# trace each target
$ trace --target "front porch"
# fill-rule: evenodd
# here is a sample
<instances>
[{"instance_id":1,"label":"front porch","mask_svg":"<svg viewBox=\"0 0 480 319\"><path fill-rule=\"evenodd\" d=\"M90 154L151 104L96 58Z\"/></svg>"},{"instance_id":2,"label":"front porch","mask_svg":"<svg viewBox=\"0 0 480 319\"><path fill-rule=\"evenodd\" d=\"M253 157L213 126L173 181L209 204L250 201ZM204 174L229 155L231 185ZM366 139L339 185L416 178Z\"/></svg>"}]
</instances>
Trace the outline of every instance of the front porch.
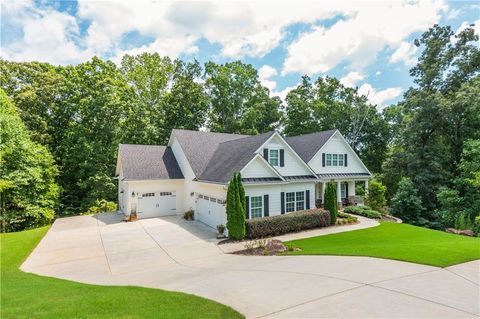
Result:
<instances>
[{"instance_id":1,"label":"front porch","mask_svg":"<svg viewBox=\"0 0 480 319\"><path fill-rule=\"evenodd\" d=\"M356 183L364 183L365 195L368 193L368 180L371 175L335 174L319 174L320 182L316 183L315 188L316 207L323 207L327 183L334 183L336 186L338 208L340 209L346 206L353 205L363 205L364 203L362 197L356 195Z\"/></svg>"}]
</instances>

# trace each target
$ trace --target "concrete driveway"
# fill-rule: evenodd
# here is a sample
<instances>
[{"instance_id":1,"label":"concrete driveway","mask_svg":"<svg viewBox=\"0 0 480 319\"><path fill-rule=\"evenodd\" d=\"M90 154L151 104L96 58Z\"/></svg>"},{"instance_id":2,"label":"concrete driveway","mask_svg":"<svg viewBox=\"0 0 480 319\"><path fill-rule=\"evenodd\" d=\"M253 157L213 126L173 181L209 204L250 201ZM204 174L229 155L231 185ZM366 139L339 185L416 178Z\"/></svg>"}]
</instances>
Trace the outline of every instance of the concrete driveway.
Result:
<instances>
[{"instance_id":1,"label":"concrete driveway","mask_svg":"<svg viewBox=\"0 0 480 319\"><path fill-rule=\"evenodd\" d=\"M171 217L143 220L133 223L122 223L118 215L106 214L98 217L82 216L58 219L22 266L22 270L48 276L101 285L134 285L186 292L212 299L230 306L251 318L317 318L322 317L345 318L350 317L387 318L475 318L479 316L479 286L480 262L476 261L443 269L410 263L364 257L304 256L251 257L225 254L218 248L214 230L198 222L188 222L176 217Z\"/></svg>"}]
</instances>

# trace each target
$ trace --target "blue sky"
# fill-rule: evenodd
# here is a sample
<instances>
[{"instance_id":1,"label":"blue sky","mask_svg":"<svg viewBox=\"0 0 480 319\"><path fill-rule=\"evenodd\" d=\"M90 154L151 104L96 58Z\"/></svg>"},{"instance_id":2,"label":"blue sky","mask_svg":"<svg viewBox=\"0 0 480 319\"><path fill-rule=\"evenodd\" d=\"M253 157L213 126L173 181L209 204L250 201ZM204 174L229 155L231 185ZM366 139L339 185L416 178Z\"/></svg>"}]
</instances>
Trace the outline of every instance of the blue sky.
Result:
<instances>
[{"instance_id":1,"label":"blue sky","mask_svg":"<svg viewBox=\"0 0 480 319\"><path fill-rule=\"evenodd\" d=\"M1 2L1 58L17 61L43 61L61 65L81 63L96 55L118 63L124 54L134 54L146 51L186 60L213 61L220 63L237 60L252 64L258 69L262 83L270 89L272 95L283 96L299 82L302 75L306 74L314 78L327 75L338 77L345 85L358 87L359 91L380 107L396 102L412 83L408 73L420 52L413 44L413 40L435 23L451 26L455 32L475 22L476 33L480 33L480 6L478 1L373 1L241 2L88 1L5 1Z\"/></svg>"}]
</instances>

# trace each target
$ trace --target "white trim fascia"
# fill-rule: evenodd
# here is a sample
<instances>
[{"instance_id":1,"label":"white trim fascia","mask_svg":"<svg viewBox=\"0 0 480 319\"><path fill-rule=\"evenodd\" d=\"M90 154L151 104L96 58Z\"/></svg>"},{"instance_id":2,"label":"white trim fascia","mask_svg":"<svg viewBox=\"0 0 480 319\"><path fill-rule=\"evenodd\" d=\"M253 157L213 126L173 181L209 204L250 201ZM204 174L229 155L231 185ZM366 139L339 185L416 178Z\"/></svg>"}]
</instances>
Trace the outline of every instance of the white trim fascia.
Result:
<instances>
[{"instance_id":1,"label":"white trim fascia","mask_svg":"<svg viewBox=\"0 0 480 319\"><path fill-rule=\"evenodd\" d=\"M176 136L173 135L173 131L172 129L172 133L168 143L167 146L171 147L170 141L173 145L173 141L176 140L183 155L184 156L189 168L192 173L194 177L194 179L197 177L184 151L181 144ZM173 149L171 149L177 163L178 165L178 160L173 152ZM182 175L187 175L182 172Z\"/></svg>"},{"instance_id":2,"label":"white trim fascia","mask_svg":"<svg viewBox=\"0 0 480 319\"><path fill-rule=\"evenodd\" d=\"M241 175L245 169L258 157L268 167L277 177L281 178L282 181L285 181L284 177L267 161L266 161L264 157L258 153L256 153L254 157L240 170Z\"/></svg>"},{"instance_id":3,"label":"white trim fascia","mask_svg":"<svg viewBox=\"0 0 480 319\"><path fill-rule=\"evenodd\" d=\"M322 150L333 137L338 133L343 141L355 156L357 160L361 163L362 167L370 174L370 177L373 176L372 174L365 165L358 155L349 144L345 139L341 133L337 128L335 132L335 133L330 136L330 137L323 145L315 154L311 159L309 162L313 160Z\"/></svg>"},{"instance_id":4,"label":"white trim fascia","mask_svg":"<svg viewBox=\"0 0 480 319\"><path fill-rule=\"evenodd\" d=\"M280 138L283 142L288 148L312 174L312 175L316 176L316 174L314 170L299 156L283 137L279 133L275 131L276 132L256 150L257 154L259 154L258 152L262 149L264 145L268 143L274 136L279 136Z\"/></svg>"},{"instance_id":5,"label":"white trim fascia","mask_svg":"<svg viewBox=\"0 0 480 319\"><path fill-rule=\"evenodd\" d=\"M183 181L186 179L184 178L161 178L143 179L127 179L125 178L121 180L127 182L136 182L153 181Z\"/></svg>"},{"instance_id":6,"label":"white trim fascia","mask_svg":"<svg viewBox=\"0 0 480 319\"><path fill-rule=\"evenodd\" d=\"M118 151L117 158L117 160L115 172L115 176L120 176L121 170L122 166L121 168L120 152L121 151Z\"/></svg>"}]
</instances>

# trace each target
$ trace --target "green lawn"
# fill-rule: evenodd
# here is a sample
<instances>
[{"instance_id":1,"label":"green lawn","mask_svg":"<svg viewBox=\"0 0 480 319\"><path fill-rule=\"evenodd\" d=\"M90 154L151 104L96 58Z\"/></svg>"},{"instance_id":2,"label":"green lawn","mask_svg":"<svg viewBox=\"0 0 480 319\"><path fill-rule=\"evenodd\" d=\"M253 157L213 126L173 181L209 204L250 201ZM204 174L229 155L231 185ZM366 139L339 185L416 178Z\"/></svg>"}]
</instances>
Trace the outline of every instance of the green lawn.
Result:
<instances>
[{"instance_id":1,"label":"green lawn","mask_svg":"<svg viewBox=\"0 0 480 319\"><path fill-rule=\"evenodd\" d=\"M1 301L0 318L9 318L244 318L241 314L228 307L213 301L187 294L131 286L117 287L109 287L83 284L26 273L19 270L20 265L47 231L48 227L16 233L2 234L0 251L1 259Z\"/></svg>"},{"instance_id":2,"label":"green lawn","mask_svg":"<svg viewBox=\"0 0 480 319\"><path fill-rule=\"evenodd\" d=\"M309 238L287 242L287 245L301 248L301 251L295 251L287 253L293 255L333 255L366 256L398 260L443 267L478 259L480 259L480 238L475 238L451 234L443 232L405 224L399 224L387 222L382 222L379 226L371 228L341 233Z\"/></svg>"}]
</instances>

